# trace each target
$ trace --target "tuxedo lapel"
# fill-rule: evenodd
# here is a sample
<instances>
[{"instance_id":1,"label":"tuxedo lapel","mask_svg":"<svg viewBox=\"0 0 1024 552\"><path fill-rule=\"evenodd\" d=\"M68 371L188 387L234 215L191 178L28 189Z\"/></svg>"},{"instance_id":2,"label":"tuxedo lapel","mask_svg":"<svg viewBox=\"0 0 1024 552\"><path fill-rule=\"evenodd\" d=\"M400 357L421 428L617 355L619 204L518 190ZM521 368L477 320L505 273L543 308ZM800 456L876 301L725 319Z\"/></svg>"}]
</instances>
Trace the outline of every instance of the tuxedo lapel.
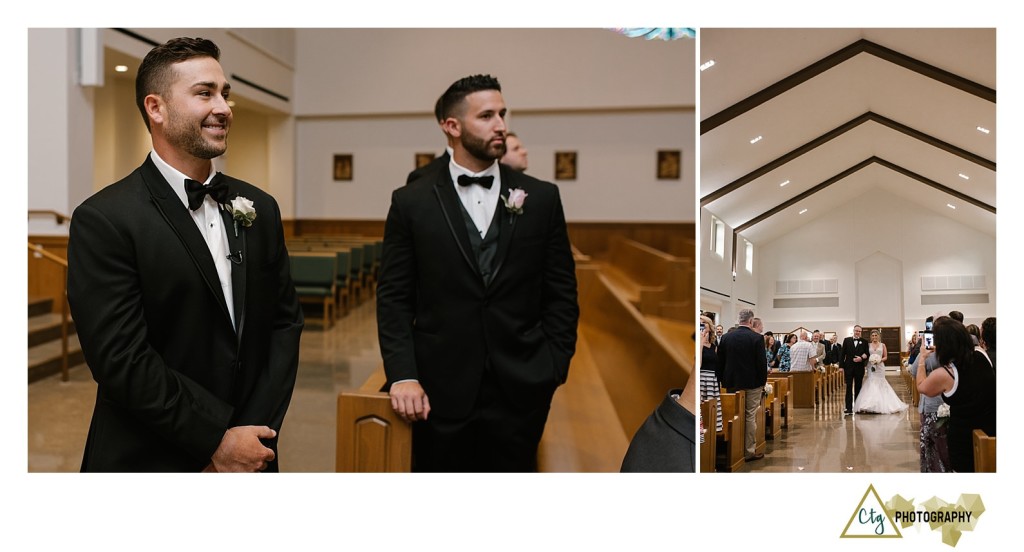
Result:
<instances>
[{"instance_id":1,"label":"tuxedo lapel","mask_svg":"<svg viewBox=\"0 0 1024 552\"><path fill-rule=\"evenodd\" d=\"M517 224L518 216L513 216L505 207L504 202L500 197L494 217L500 217L500 228L498 246L495 262L495 266L492 278L492 283L498 276L502 267L510 246ZM499 165L501 173L501 191L500 195L507 199L510 197L510 190L514 184L513 180L515 177L512 171L503 165Z\"/></svg>"},{"instance_id":2,"label":"tuxedo lapel","mask_svg":"<svg viewBox=\"0 0 1024 552\"><path fill-rule=\"evenodd\" d=\"M475 273L479 276L479 268L475 259L476 255L469 256L472 249L471 243L461 213L462 206L454 188L449 171L445 168L441 171L434 189L435 194L438 199L444 217L453 237L456 241L463 258Z\"/></svg>"},{"instance_id":3,"label":"tuxedo lapel","mask_svg":"<svg viewBox=\"0 0 1024 552\"><path fill-rule=\"evenodd\" d=\"M213 259L207 244L187 209L176 195L171 191L170 186L159 172L148 157L142 168L143 180L148 188L153 202L162 217L175 233L184 246L186 251L196 266L200 275L213 295L230 324L230 316Z\"/></svg>"},{"instance_id":4,"label":"tuxedo lapel","mask_svg":"<svg viewBox=\"0 0 1024 552\"><path fill-rule=\"evenodd\" d=\"M220 209L223 219L228 238L229 254L232 264L231 274L234 312L236 323L236 333L240 344L245 319L246 275L247 271L246 228L239 223L237 227L237 237L235 231L235 223L230 212L226 209ZM229 197L239 195L229 189Z\"/></svg>"}]
</instances>

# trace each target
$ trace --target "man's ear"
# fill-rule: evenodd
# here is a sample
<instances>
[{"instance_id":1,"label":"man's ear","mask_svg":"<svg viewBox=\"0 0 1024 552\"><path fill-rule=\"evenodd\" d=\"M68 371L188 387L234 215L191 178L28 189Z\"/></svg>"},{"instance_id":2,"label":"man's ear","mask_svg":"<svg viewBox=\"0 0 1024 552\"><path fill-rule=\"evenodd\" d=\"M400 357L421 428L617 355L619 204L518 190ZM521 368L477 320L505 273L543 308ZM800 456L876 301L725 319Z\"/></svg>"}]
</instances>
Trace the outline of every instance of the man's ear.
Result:
<instances>
[{"instance_id":1,"label":"man's ear","mask_svg":"<svg viewBox=\"0 0 1024 552\"><path fill-rule=\"evenodd\" d=\"M158 94L149 94L144 99L144 103L143 103L146 113L150 120L151 124L164 124L166 115L164 108L165 105L163 100Z\"/></svg>"},{"instance_id":2,"label":"man's ear","mask_svg":"<svg viewBox=\"0 0 1024 552\"><path fill-rule=\"evenodd\" d=\"M456 138L460 137L461 133L461 123L454 117L449 117L442 122L441 125L442 131L449 136Z\"/></svg>"}]
</instances>

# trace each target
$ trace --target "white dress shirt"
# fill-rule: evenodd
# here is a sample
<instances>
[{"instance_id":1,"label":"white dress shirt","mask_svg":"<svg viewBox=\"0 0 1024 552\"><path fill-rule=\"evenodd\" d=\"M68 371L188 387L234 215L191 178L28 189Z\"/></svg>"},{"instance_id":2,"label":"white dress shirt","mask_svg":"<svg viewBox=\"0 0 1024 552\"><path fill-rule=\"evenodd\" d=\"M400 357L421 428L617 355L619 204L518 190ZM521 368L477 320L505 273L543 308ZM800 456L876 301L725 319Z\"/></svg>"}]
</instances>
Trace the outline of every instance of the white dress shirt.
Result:
<instances>
[{"instance_id":1,"label":"white dress shirt","mask_svg":"<svg viewBox=\"0 0 1024 552\"><path fill-rule=\"evenodd\" d=\"M457 164L452 156L449 165L449 169L455 190L479 232L480 238L484 237L491 224L500 197L501 187L499 165L496 159L493 164L483 171L475 173ZM458 177L463 174L475 177L480 176L493 176L494 178L491 188L475 185L465 186L458 184Z\"/></svg>"},{"instance_id":2,"label":"white dress shirt","mask_svg":"<svg viewBox=\"0 0 1024 552\"><path fill-rule=\"evenodd\" d=\"M227 257L229 250L227 230L220 212L220 207L209 195L205 196L203 205L195 210L188 210L188 200L183 181L189 177L163 161L154 150L151 155L155 165L178 197L197 225L206 242L214 261L231 321L235 325L231 276L232 264ZM215 173L212 169L203 184L208 185Z\"/></svg>"}]
</instances>

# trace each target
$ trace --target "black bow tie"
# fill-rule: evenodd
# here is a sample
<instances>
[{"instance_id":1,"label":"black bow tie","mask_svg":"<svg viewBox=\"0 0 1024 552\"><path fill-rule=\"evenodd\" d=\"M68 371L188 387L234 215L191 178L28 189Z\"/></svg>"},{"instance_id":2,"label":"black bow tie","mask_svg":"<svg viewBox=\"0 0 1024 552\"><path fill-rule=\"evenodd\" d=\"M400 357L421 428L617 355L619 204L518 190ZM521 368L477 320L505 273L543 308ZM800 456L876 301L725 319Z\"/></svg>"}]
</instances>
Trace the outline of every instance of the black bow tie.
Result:
<instances>
[{"instance_id":1,"label":"black bow tie","mask_svg":"<svg viewBox=\"0 0 1024 552\"><path fill-rule=\"evenodd\" d=\"M463 174L458 177L458 184L462 186L469 186L475 184L477 184L487 189L491 188L495 176L476 176L476 177Z\"/></svg>"},{"instance_id":2,"label":"black bow tie","mask_svg":"<svg viewBox=\"0 0 1024 552\"><path fill-rule=\"evenodd\" d=\"M218 204L222 204L227 203L228 188L227 184L222 181L221 173L216 173L207 187L197 181L189 179L185 179L185 188L188 200L188 206L190 210L196 210L202 205L205 195L209 194Z\"/></svg>"}]
</instances>

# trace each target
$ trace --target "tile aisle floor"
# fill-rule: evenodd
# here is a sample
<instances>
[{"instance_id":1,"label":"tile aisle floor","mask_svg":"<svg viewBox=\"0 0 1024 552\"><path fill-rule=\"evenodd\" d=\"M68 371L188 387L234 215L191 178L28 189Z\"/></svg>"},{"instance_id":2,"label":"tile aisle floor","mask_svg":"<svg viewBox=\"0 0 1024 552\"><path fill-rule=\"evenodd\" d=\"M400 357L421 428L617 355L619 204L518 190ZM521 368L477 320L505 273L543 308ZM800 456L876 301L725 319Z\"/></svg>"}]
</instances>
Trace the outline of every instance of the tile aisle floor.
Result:
<instances>
[{"instance_id":1,"label":"tile aisle floor","mask_svg":"<svg viewBox=\"0 0 1024 552\"><path fill-rule=\"evenodd\" d=\"M738 473L770 473L793 472L830 473L907 473L920 471L918 442L920 426L918 410L911 404L905 412L897 414L865 414L843 415L845 387L843 392L835 394L815 408L794 408L790 427L783 430L781 438L768 441L764 459L744 464ZM897 373L890 369L887 379L901 400L910 403L910 392Z\"/></svg>"},{"instance_id":2,"label":"tile aisle floor","mask_svg":"<svg viewBox=\"0 0 1024 552\"><path fill-rule=\"evenodd\" d=\"M337 393L359 388L381 363L376 330L375 304L372 298L351 311L325 333L307 315L307 325L300 342L300 363L293 398L281 432L280 451L282 472L334 472ZM28 384L28 472L78 472L96 394L96 386L87 367L81 365L71 370L69 382L61 382L59 374Z\"/></svg>"}]
</instances>

